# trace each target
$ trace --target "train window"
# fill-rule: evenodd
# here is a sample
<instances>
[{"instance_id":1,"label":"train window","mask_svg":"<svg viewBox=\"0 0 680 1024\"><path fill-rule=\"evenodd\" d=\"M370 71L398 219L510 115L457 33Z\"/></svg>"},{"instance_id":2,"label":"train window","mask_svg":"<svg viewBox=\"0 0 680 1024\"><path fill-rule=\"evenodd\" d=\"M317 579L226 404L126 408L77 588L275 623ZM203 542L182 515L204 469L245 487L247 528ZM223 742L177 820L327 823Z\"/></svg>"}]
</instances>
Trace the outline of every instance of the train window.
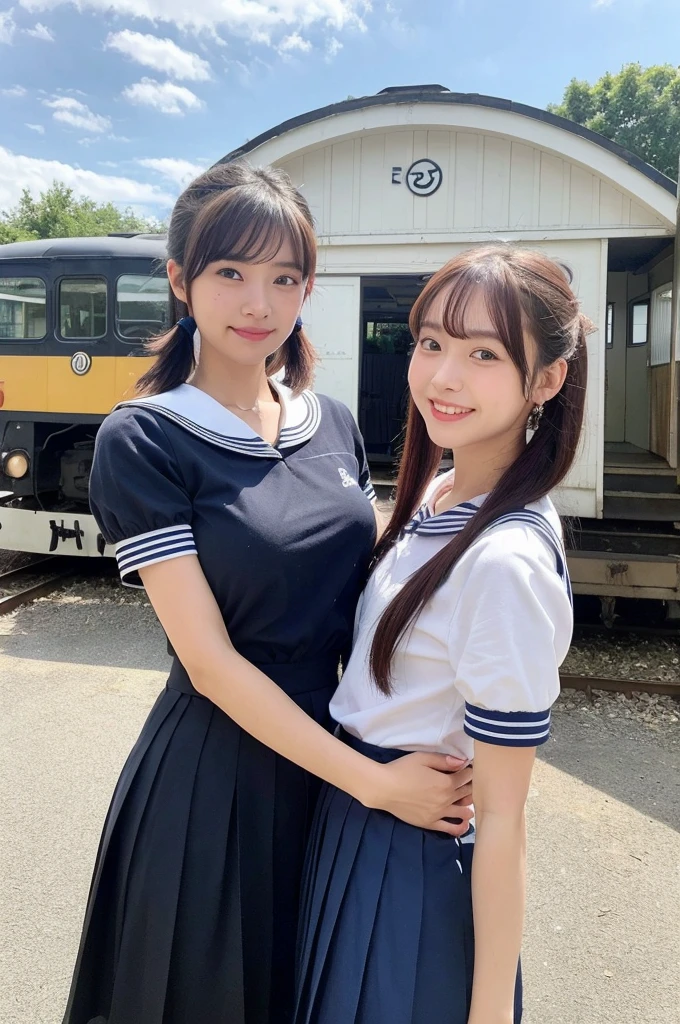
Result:
<instances>
[{"instance_id":1,"label":"train window","mask_svg":"<svg viewBox=\"0 0 680 1024\"><path fill-rule=\"evenodd\" d=\"M153 276L146 274L127 274L120 277L117 282L116 295L116 331L121 338L132 343L152 337L162 332L169 326L170 318L169 289L167 276Z\"/></svg>"},{"instance_id":2,"label":"train window","mask_svg":"<svg viewBox=\"0 0 680 1024\"><path fill-rule=\"evenodd\" d=\"M0 340L42 340L46 334L46 285L41 279L30 277L0 277Z\"/></svg>"},{"instance_id":3,"label":"train window","mask_svg":"<svg viewBox=\"0 0 680 1024\"><path fill-rule=\"evenodd\" d=\"M107 286L105 278L91 277L70 277L61 279L59 291L59 313L60 335L64 340L95 339L103 337L106 333L106 318Z\"/></svg>"},{"instance_id":4,"label":"train window","mask_svg":"<svg viewBox=\"0 0 680 1024\"><path fill-rule=\"evenodd\" d=\"M643 345L647 343L648 339L649 321L649 299L633 302L631 309L631 318L629 340L629 344L633 346Z\"/></svg>"}]
</instances>

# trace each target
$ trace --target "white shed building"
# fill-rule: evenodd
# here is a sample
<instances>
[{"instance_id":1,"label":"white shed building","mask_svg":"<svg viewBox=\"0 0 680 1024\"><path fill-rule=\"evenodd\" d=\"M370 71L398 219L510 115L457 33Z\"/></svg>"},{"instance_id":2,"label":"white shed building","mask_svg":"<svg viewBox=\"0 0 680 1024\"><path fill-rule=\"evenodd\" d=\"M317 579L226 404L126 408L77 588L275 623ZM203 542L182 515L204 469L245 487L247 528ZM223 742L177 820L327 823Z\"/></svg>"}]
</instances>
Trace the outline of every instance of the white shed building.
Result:
<instances>
[{"instance_id":1,"label":"white shed building","mask_svg":"<svg viewBox=\"0 0 680 1024\"><path fill-rule=\"evenodd\" d=\"M581 454L557 500L562 512L588 518L637 517L634 487L626 474L640 466L659 475L671 501L652 519L680 519L673 468L676 464L675 416L671 416L671 293L676 212L675 183L622 148L580 126L541 110L493 97L453 93L437 85L387 89L374 96L348 100L296 117L262 134L223 159L283 166L308 198L321 242L317 285L305 317L321 359L317 387L344 400L357 415L372 462L390 461L403 420L407 313L425 278L457 252L474 244L502 239L538 248L570 265L584 310L599 328L589 341L590 368L587 421Z\"/></svg>"}]
</instances>

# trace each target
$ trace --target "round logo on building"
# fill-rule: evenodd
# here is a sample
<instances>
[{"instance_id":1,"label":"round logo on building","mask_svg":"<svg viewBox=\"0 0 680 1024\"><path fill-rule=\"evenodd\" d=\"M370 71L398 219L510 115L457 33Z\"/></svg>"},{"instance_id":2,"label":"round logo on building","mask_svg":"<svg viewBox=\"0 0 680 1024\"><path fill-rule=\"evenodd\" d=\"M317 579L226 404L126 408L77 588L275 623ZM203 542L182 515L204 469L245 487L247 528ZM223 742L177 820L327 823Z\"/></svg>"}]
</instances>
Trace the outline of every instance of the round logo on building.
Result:
<instances>
[{"instance_id":1,"label":"round logo on building","mask_svg":"<svg viewBox=\"0 0 680 1024\"><path fill-rule=\"evenodd\" d=\"M443 175L441 167L435 162L427 158L416 160L409 168L406 175L406 185L412 193L419 196L429 196L436 192L442 183Z\"/></svg>"},{"instance_id":2,"label":"round logo on building","mask_svg":"<svg viewBox=\"0 0 680 1024\"><path fill-rule=\"evenodd\" d=\"M85 376L89 371L92 364L92 360L89 354L83 351L79 351L74 353L71 359L71 367L73 372L79 376Z\"/></svg>"}]
</instances>

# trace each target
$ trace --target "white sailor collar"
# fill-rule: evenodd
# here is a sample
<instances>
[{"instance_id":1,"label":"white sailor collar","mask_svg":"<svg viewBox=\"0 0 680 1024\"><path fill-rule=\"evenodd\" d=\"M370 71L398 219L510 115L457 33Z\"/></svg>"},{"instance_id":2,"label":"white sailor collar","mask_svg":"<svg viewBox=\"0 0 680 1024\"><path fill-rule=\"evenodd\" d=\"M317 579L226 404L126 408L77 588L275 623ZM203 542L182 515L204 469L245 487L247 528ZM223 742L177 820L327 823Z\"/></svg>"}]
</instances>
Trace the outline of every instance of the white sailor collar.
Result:
<instances>
[{"instance_id":1,"label":"white sailor collar","mask_svg":"<svg viewBox=\"0 0 680 1024\"><path fill-rule=\"evenodd\" d=\"M270 377L270 383L278 393L282 407L282 425L276 445L271 445L247 425L244 421L200 389L185 383L170 391L119 403L116 408L132 406L151 409L198 437L217 446L250 456L281 459L280 449L287 449L308 441L316 432L321 420L321 408L317 396L307 389L297 396L287 387Z\"/></svg>"}]
</instances>

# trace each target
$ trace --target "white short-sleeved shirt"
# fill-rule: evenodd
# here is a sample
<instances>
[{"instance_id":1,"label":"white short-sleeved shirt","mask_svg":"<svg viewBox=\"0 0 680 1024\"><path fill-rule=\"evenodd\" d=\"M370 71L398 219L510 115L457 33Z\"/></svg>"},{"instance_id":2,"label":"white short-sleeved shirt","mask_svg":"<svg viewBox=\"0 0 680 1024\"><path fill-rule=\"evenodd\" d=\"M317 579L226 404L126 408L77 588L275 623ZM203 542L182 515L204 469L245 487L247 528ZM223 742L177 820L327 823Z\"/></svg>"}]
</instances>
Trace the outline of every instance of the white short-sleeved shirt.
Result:
<instances>
[{"instance_id":1,"label":"white short-sleeved shirt","mask_svg":"<svg viewBox=\"0 0 680 1024\"><path fill-rule=\"evenodd\" d=\"M484 496L434 515L435 500L452 484L448 473L428 488L422 508L370 577L357 609L353 651L330 707L333 718L351 734L368 743L391 748L442 752L472 758L474 739L503 745L532 746L545 742L549 734L551 707L559 692L559 668L569 649L573 625L571 594L561 538L561 523L551 500L547 497L505 517L485 531L456 563L448 579L425 606L395 653L393 664L393 694L384 696L369 675L368 660L378 619L409 577L445 546L479 508Z\"/></svg>"}]
</instances>

